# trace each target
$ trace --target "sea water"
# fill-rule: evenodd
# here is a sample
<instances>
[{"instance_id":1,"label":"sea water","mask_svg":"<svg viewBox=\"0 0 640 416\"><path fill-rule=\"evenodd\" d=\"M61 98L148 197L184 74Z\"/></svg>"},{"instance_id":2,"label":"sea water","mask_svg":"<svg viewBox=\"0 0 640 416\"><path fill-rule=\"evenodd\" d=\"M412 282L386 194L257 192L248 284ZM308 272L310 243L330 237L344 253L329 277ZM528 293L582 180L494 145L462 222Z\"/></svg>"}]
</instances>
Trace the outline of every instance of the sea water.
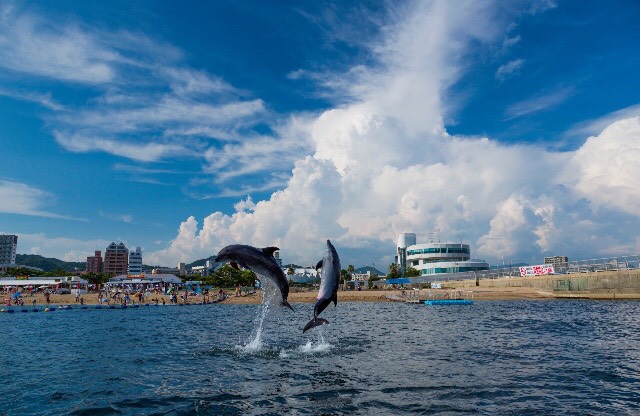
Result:
<instances>
[{"instance_id":1,"label":"sea water","mask_svg":"<svg viewBox=\"0 0 640 416\"><path fill-rule=\"evenodd\" d=\"M527 414L640 414L640 302L554 301L485 301L466 306L431 306L394 303L338 303L322 313L331 323L302 334L303 327L312 316L313 304L294 304L295 312L273 305L266 313L261 305L153 306L121 310L59 310L52 312L1 314L0 415L64 415L157 414L181 415L254 414L258 415L351 414L367 415L378 414ZM256 325L262 312L259 337Z\"/></svg>"}]
</instances>

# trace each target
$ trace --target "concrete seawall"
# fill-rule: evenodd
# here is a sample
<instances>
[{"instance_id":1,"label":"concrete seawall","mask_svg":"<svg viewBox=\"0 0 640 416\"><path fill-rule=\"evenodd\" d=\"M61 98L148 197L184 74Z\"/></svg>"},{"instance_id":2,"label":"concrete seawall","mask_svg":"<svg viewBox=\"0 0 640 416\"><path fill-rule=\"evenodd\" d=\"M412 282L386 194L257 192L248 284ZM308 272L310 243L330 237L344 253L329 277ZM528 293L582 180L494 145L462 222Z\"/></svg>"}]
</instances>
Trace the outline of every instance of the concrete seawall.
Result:
<instances>
[{"instance_id":1,"label":"concrete seawall","mask_svg":"<svg viewBox=\"0 0 640 416\"><path fill-rule=\"evenodd\" d=\"M532 277L523 277L488 279L480 279L477 283L473 280L443 282L443 287L450 288L470 288L474 287L495 288L508 288L525 287L532 288L549 295L549 297L560 298L616 299L640 299L640 270L622 270L616 271L582 273L559 275L552 275Z\"/></svg>"}]
</instances>

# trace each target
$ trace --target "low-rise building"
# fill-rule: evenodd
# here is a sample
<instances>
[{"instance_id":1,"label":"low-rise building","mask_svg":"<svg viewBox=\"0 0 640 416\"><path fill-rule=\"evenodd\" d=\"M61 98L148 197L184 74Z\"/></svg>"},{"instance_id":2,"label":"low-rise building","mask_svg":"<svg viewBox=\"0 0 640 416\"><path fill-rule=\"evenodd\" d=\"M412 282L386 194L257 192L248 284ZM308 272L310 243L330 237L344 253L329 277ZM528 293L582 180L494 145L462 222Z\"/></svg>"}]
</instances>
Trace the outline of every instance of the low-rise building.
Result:
<instances>
[{"instance_id":1,"label":"low-rise building","mask_svg":"<svg viewBox=\"0 0 640 416\"><path fill-rule=\"evenodd\" d=\"M544 264L551 264L555 266L566 267L567 267L569 261L567 256L550 256L548 257L544 257Z\"/></svg>"}]
</instances>

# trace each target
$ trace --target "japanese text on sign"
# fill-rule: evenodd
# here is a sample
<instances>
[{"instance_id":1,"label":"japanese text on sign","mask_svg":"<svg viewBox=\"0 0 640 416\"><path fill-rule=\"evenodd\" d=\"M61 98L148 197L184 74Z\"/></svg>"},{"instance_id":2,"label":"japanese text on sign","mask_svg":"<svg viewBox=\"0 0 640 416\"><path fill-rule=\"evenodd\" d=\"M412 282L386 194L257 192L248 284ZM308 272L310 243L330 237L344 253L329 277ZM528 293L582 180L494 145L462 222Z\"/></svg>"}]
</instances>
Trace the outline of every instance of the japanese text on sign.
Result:
<instances>
[{"instance_id":1,"label":"japanese text on sign","mask_svg":"<svg viewBox=\"0 0 640 416\"><path fill-rule=\"evenodd\" d=\"M536 276L552 274L555 272L553 265L544 264L546 265L527 266L519 268L521 276Z\"/></svg>"}]
</instances>

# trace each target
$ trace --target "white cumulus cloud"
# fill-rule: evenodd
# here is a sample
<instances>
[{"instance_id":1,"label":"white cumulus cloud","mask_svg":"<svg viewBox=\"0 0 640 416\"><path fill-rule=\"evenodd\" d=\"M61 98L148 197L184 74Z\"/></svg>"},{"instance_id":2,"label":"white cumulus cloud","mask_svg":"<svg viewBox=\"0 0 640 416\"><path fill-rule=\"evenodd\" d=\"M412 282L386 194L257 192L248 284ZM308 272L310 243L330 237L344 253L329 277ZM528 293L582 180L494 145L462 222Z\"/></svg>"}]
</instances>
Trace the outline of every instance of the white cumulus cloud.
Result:
<instances>
[{"instance_id":1,"label":"white cumulus cloud","mask_svg":"<svg viewBox=\"0 0 640 416\"><path fill-rule=\"evenodd\" d=\"M622 178L639 178L640 155L636 153L634 121L628 121L588 142L575 152L553 152L534 145L505 145L485 137L460 137L448 135L442 121L449 109L446 99L446 88L456 82L464 67L464 56L471 44L500 42L507 28L494 13L490 2L469 2L463 7L437 2L417 2L398 23L383 30L383 41L371 46L378 65L346 72L341 80L339 74L330 74L322 80L344 89L350 100L299 122L297 130L313 147L308 156L297 160L285 189L273 193L269 199L261 201L244 200L237 204L235 214L213 213L200 222L191 216L181 224L177 235L166 248L149 254L155 263L172 263L210 256L229 243L246 243L258 246L278 245L285 261L314 262L321 253L324 239L331 238L350 263L363 264L388 264L393 260L394 240L399 232L411 231L423 234L439 229L443 240L467 240L479 255L494 261L503 256L526 262L548 253L578 256L586 253L606 255L638 247L638 239L630 230L638 227L637 192L623 187ZM573 91L564 89L514 105L507 113L512 117L539 111L564 101ZM630 194L619 199L603 193L613 185ZM615 143L610 148L604 143L615 135Z\"/></svg>"}]
</instances>

